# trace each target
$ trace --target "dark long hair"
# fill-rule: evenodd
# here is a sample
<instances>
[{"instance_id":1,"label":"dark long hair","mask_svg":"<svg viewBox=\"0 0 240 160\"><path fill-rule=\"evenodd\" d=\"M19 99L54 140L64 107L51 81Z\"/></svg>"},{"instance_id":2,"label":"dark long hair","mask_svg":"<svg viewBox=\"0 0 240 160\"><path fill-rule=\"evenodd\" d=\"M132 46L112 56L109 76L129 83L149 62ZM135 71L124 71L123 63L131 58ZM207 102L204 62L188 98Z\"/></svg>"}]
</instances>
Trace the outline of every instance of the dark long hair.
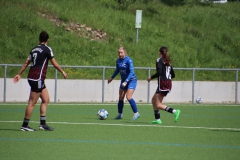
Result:
<instances>
[{"instance_id":1,"label":"dark long hair","mask_svg":"<svg viewBox=\"0 0 240 160\"><path fill-rule=\"evenodd\" d=\"M46 31L42 31L39 36L39 41L42 42L47 42L47 41L49 38L49 36L47 32Z\"/></svg>"},{"instance_id":2,"label":"dark long hair","mask_svg":"<svg viewBox=\"0 0 240 160\"><path fill-rule=\"evenodd\" d=\"M168 66L169 66L171 65L171 61L170 56L169 56L167 47L164 46L160 48L159 51L161 53L163 60L164 63Z\"/></svg>"}]
</instances>

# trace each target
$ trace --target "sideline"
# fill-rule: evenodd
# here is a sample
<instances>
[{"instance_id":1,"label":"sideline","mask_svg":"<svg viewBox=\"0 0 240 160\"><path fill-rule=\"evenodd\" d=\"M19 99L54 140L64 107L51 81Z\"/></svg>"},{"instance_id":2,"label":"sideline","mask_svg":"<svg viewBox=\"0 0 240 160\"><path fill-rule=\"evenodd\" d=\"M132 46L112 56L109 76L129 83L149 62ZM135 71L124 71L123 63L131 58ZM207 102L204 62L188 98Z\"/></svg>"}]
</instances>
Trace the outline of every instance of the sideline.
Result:
<instances>
[{"instance_id":1,"label":"sideline","mask_svg":"<svg viewBox=\"0 0 240 160\"><path fill-rule=\"evenodd\" d=\"M61 124L65 125L63 124L72 125L96 125L113 126L119 126L136 127L151 127L168 128L172 128L189 129L198 129L215 130L225 130L240 131L240 128L222 128L206 127L199 127L183 126L173 126L157 125L146 125L130 124L118 124L102 123L86 123L70 122L47 122L49 125L49 123L56 124ZM0 121L0 123L22 123L22 121ZM39 121L31 121L31 123L39 123Z\"/></svg>"},{"instance_id":2,"label":"sideline","mask_svg":"<svg viewBox=\"0 0 240 160\"><path fill-rule=\"evenodd\" d=\"M77 105L81 106L86 105L95 106L99 105L100 106L108 105L106 106L113 105L117 105L117 101L116 103L50 103L47 105L53 105L51 106L60 105L77 106ZM168 103L169 105L182 106L239 106L240 108L240 104L200 104L184 103ZM26 107L27 103L0 103L0 106L18 106L25 105ZM153 105L150 103L138 103L136 104L141 106L144 105ZM41 103L37 102L36 105L40 104ZM128 105L130 104L126 104L124 105Z\"/></svg>"}]
</instances>

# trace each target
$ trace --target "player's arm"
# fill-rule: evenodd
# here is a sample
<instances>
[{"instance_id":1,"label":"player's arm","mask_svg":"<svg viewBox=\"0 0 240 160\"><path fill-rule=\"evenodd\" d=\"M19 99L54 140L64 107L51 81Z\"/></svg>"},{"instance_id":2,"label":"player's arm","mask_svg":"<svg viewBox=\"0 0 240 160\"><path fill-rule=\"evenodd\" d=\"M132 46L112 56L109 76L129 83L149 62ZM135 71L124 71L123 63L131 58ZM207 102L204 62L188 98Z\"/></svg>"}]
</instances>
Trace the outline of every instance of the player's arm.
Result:
<instances>
[{"instance_id":1,"label":"player's arm","mask_svg":"<svg viewBox=\"0 0 240 160\"><path fill-rule=\"evenodd\" d=\"M170 75L171 73L171 78L175 78L175 73L171 65Z\"/></svg>"},{"instance_id":2,"label":"player's arm","mask_svg":"<svg viewBox=\"0 0 240 160\"><path fill-rule=\"evenodd\" d=\"M129 68L130 72L126 80L124 81L127 82L128 82L133 75L134 73L134 68L133 61L131 60L128 61L129 65Z\"/></svg>"},{"instance_id":3,"label":"player's arm","mask_svg":"<svg viewBox=\"0 0 240 160\"><path fill-rule=\"evenodd\" d=\"M112 81L119 72L119 69L117 65L117 61L116 63L116 68L113 74L108 80L108 84Z\"/></svg>"},{"instance_id":4,"label":"player's arm","mask_svg":"<svg viewBox=\"0 0 240 160\"><path fill-rule=\"evenodd\" d=\"M162 67L161 63L157 62L156 63L156 68L157 72L155 74L148 78L148 82L155 78L156 78L162 74Z\"/></svg>"},{"instance_id":5,"label":"player's arm","mask_svg":"<svg viewBox=\"0 0 240 160\"><path fill-rule=\"evenodd\" d=\"M119 69L117 67L116 69L111 77L113 80L118 73L119 73Z\"/></svg>"},{"instance_id":6,"label":"player's arm","mask_svg":"<svg viewBox=\"0 0 240 160\"><path fill-rule=\"evenodd\" d=\"M50 60L53 66L60 72L61 72L65 79L66 79L68 75L67 74L60 66L55 59L56 58L51 58Z\"/></svg>"},{"instance_id":7,"label":"player's arm","mask_svg":"<svg viewBox=\"0 0 240 160\"><path fill-rule=\"evenodd\" d=\"M21 75L31 62L29 58L27 58L25 62L22 66L20 70L17 75L13 78L13 82L16 83L20 80L21 76Z\"/></svg>"}]
</instances>

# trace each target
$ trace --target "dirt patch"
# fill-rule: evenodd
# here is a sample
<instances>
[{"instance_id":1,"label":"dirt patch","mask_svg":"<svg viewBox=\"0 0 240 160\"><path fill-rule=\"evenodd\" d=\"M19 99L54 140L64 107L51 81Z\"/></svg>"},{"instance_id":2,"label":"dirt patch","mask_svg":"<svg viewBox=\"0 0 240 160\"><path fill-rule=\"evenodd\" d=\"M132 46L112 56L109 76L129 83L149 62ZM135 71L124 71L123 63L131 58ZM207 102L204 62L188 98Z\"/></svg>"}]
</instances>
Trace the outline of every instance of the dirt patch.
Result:
<instances>
[{"instance_id":1,"label":"dirt patch","mask_svg":"<svg viewBox=\"0 0 240 160\"><path fill-rule=\"evenodd\" d=\"M67 23L61 20L58 16L51 14L44 13L38 12L37 11L37 15L41 16L47 19L52 22L57 26L59 27L63 26L64 27L66 31L71 32L76 32L77 35L81 37L83 37L89 39L93 41L100 41L107 40L108 38L108 34L105 32L101 30L97 30L93 28L89 27L85 24L80 24L75 22L71 22Z\"/></svg>"}]
</instances>

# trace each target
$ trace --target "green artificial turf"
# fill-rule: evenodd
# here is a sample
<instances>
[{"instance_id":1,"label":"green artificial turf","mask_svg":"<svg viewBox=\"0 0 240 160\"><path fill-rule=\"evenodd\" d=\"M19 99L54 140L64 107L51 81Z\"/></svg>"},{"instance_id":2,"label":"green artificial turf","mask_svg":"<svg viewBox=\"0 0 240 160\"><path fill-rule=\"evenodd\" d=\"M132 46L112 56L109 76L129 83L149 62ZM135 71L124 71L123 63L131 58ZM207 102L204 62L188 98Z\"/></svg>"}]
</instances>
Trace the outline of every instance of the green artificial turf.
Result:
<instances>
[{"instance_id":1,"label":"green artificial turf","mask_svg":"<svg viewBox=\"0 0 240 160\"><path fill-rule=\"evenodd\" d=\"M53 131L48 131L24 132L19 130L22 122L26 105L22 104L0 104L0 154L2 160L17 159L47 159L51 160L72 159L141 159L145 160L174 159L192 159L197 160L220 159L238 159L240 155L240 105L182 105L172 104L171 107L179 109L182 111L179 122L175 123L173 115L165 111L161 111L162 125L154 125L150 124L154 117L151 105L137 105L141 116L137 121L131 121L133 114L130 107L127 103L124 108L124 118L121 120L113 120L117 112L117 106L113 104L112 105L104 104L50 104L48 108L47 119L47 124L56 129ZM29 125L34 129L38 129L39 121L39 105L37 103ZM97 119L97 111L102 108L106 109L109 113L108 119L104 120Z\"/></svg>"}]
</instances>

